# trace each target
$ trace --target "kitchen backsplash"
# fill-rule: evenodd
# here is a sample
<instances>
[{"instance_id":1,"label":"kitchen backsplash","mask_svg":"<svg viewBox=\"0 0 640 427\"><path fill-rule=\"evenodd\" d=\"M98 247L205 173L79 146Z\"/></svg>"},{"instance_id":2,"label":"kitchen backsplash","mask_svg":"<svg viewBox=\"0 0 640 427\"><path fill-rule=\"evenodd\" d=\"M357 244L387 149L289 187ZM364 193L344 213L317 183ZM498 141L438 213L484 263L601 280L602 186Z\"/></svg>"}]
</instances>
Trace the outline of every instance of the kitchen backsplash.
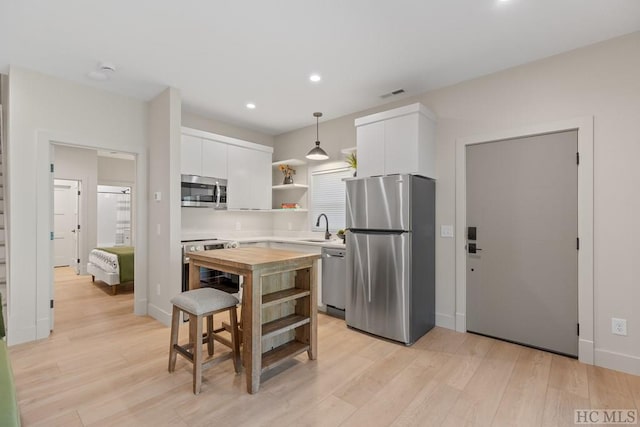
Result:
<instances>
[{"instance_id":1,"label":"kitchen backsplash","mask_svg":"<svg viewBox=\"0 0 640 427\"><path fill-rule=\"evenodd\" d=\"M201 238L215 237L221 235L231 235L239 237L250 237L275 235L286 236L295 236L309 231L308 214L296 212L279 212L275 213L267 212L235 211L216 211L205 208L182 208L182 235L191 237L196 236L204 236Z\"/></svg>"}]
</instances>

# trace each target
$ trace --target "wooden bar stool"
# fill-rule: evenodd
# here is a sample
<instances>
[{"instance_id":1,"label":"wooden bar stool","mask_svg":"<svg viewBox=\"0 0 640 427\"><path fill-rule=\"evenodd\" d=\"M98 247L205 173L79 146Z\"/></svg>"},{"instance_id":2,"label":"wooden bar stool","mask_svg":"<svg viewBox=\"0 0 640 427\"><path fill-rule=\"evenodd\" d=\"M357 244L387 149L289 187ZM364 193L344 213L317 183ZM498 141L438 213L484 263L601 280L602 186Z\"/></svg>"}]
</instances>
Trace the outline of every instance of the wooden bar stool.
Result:
<instances>
[{"instance_id":1,"label":"wooden bar stool","mask_svg":"<svg viewBox=\"0 0 640 427\"><path fill-rule=\"evenodd\" d=\"M240 361L239 338L236 307L238 303L238 298L225 292L211 288L201 288L184 292L171 299L173 306L170 346L169 363L168 368L169 372L174 372L176 363L176 355L180 354L193 363L193 394L199 394L202 380L202 370L229 358L233 358L235 371L239 372L241 368ZM231 341L218 333L226 328L213 329L213 315L229 310ZM178 344L181 310L189 315L189 344L182 346ZM209 356L213 356L214 348L214 339L231 348L232 352L216 358L210 357L205 361L202 356L202 344L206 343ZM203 336L203 318L207 318L207 332Z\"/></svg>"}]
</instances>

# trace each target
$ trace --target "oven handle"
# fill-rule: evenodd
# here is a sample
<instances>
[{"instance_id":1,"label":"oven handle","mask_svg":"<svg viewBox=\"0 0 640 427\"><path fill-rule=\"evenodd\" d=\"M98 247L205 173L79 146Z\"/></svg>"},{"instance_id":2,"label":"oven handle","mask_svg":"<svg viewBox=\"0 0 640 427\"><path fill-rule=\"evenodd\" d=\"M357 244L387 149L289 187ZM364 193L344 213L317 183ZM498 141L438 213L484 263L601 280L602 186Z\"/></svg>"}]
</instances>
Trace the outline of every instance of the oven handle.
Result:
<instances>
[{"instance_id":1,"label":"oven handle","mask_svg":"<svg viewBox=\"0 0 640 427\"><path fill-rule=\"evenodd\" d=\"M216 182L216 207L219 207L220 201L220 186L218 182Z\"/></svg>"}]
</instances>

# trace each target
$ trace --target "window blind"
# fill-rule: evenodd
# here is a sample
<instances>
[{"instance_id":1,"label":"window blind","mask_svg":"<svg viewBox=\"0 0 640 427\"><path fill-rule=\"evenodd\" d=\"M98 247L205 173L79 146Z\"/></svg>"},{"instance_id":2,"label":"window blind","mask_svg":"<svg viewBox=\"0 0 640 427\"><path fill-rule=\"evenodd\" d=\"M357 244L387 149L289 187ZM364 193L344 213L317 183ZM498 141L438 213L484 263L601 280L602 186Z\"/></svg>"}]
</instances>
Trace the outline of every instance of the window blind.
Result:
<instances>
[{"instance_id":1,"label":"window blind","mask_svg":"<svg viewBox=\"0 0 640 427\"><path fill-rule=\"evenodd\" d=\"M346 195L344 178L348 178L353 176L353 171L349 168L342 168L325 171L313 172L312 177L311 229L314 231L325 231L324 218L320 222L320 226L316 228L316 222L319 215L323 213L327 215L329 223L329 230L333 232L345 228L345 211Z\"/></svg>"}]
</instances>

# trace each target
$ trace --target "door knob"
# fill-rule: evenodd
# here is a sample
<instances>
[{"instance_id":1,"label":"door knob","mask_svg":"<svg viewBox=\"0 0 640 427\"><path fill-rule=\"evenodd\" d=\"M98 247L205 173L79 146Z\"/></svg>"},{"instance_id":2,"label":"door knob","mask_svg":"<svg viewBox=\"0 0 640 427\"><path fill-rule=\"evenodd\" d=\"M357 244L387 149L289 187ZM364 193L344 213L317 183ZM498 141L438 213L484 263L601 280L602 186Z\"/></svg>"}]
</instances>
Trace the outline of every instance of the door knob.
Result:
<instances>
[{"instance_id":1,"label":"door knob","mask_svg":"<svg viewBox=\"0 0 640 427\"><path fill-rule=\"evenodd\" d=\"M468 246L468 253L473 254L477 253L477 251L481 251L482 250L481 248L477 248L477 245L474 243L469 243Z\"/></svg>"},{"instance_id":2,"label":"door knob","mask_svg":"<svg viewBox=\"0 0 640 427\"><path fill-rule=\"evenodd\" d=\"M77 231L74 229L72 229L71 232L74 233Z\"/></svg>"}]
</instances>

